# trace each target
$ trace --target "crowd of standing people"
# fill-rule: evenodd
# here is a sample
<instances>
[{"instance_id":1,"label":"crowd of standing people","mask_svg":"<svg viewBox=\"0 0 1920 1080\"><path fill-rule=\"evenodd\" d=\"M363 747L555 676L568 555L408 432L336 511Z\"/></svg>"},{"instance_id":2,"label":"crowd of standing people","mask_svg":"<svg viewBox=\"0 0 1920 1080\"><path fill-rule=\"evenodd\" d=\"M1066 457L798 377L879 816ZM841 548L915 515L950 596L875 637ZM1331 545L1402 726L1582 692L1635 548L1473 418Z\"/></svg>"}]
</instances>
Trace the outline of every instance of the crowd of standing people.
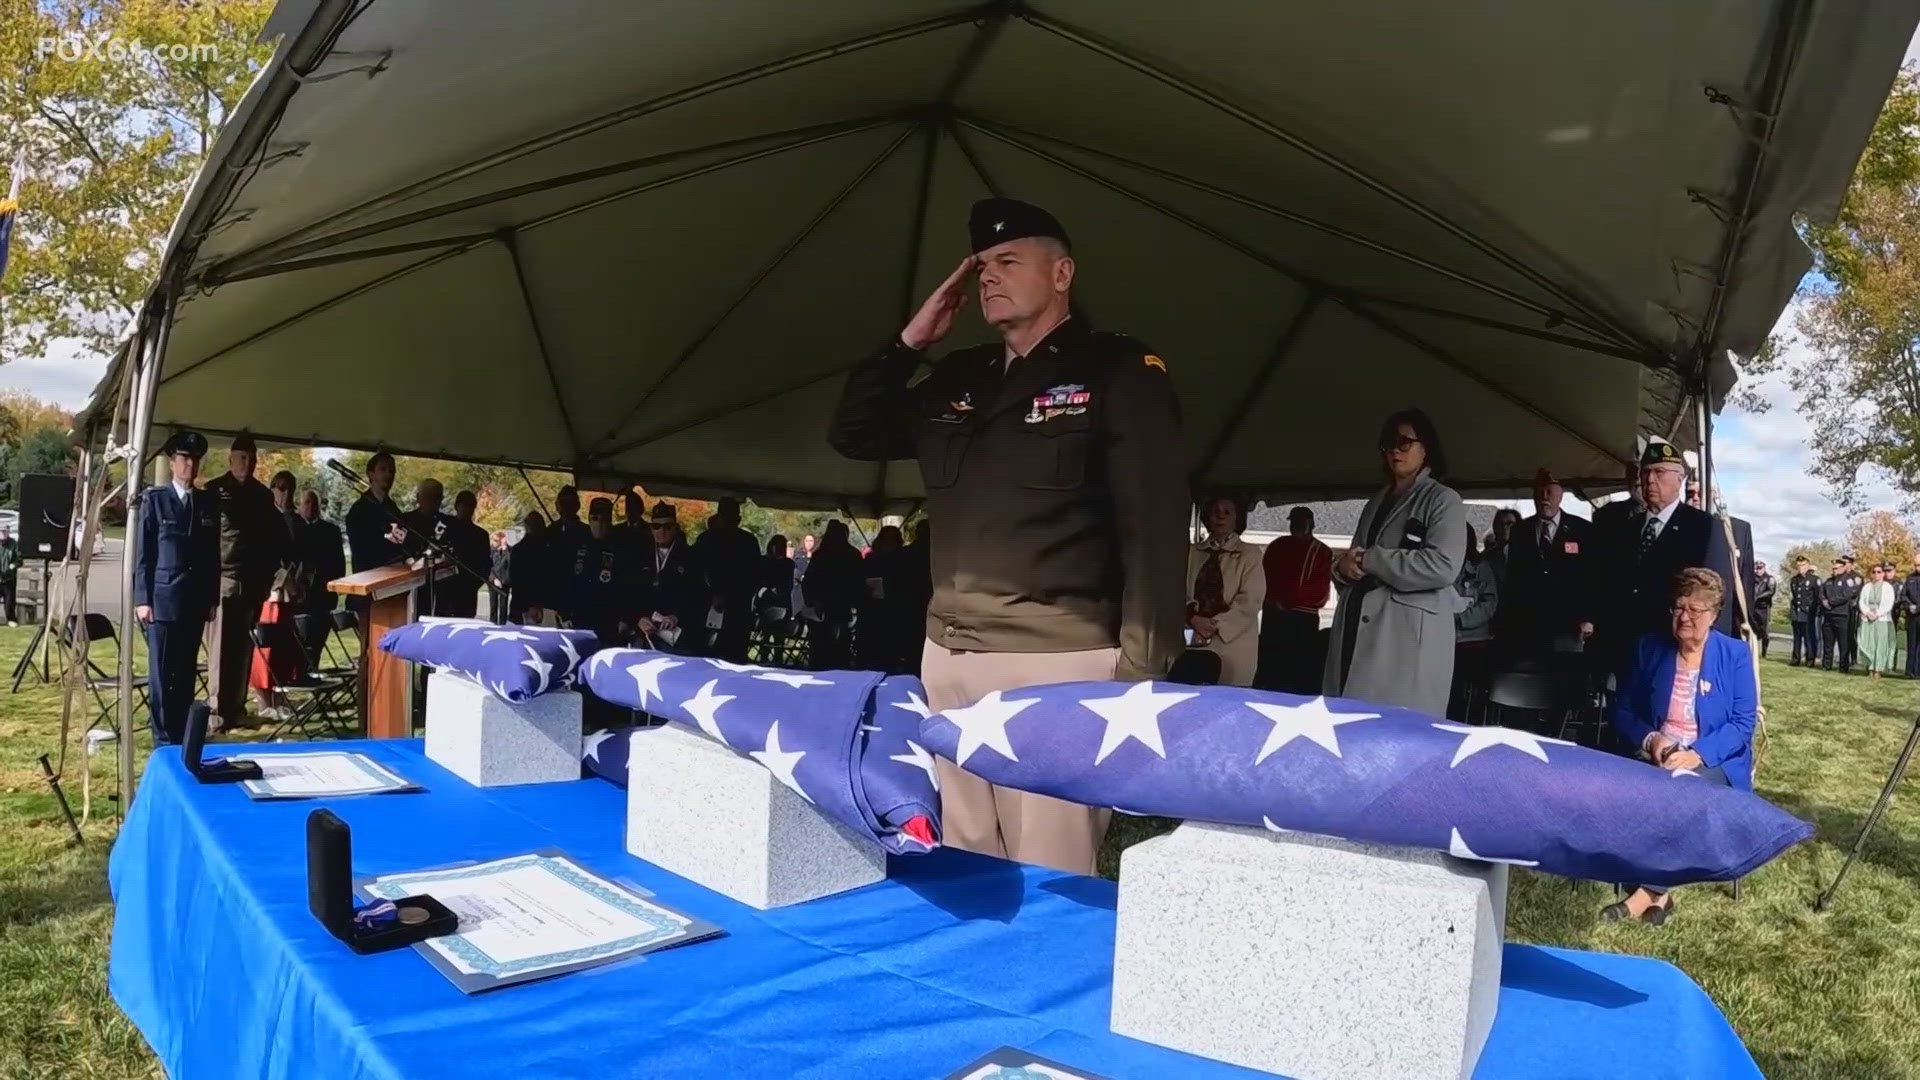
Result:
<instances>
[{"instance_id":1,"label":"crowd of standing people","mask_svg":"<svg viewBox=\"0 0 1920 1080\"><path fill-rule=\"evenodd\" d=\"M1791 664L1847 674L1858 668L1876 679L1885 674L1902 673L1909 678L1920 678L1920 556L1903 579L1890 562L1881 562L1862 573L1855 555L1844 553L1832 562L1828 576L1822 580L1807 556L1796 557L1787 590L1792 640ZM1776 590L1770 576L1764 588L1770 597ZM1904 656L1900 637L1904 630Z\"/></svg>"}]
</instances>

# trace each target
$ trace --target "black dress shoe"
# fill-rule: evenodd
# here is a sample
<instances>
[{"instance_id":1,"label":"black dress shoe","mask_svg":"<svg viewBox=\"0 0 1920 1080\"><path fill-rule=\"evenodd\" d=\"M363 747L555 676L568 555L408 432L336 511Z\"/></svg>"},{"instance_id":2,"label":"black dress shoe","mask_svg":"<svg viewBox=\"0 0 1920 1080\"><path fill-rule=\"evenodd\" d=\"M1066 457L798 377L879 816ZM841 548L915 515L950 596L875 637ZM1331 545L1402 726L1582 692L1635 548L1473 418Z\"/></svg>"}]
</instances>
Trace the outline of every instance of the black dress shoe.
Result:
<instances>
[{"instance_id":1,"label":"black dress shoe","mask_svg":"<svg viewBox=\"0 0 1920 1080\"><path fill-rule=\"evenodd\" d=\"M1602 908L1600 914L1606 921L1613 922L1627 921L1632 918L1630 910L1624 901L1617 901Z\"/></svg>"},{"instance_id":2,"label":"black dress shoe","mask_svg":"<svg viewBox=\"0 0 1920 1080\"><path fill-rule=\"evenodd\" d=\"M1650 905L1641 915L1641 921L1652 926L1663 926L1673 912L1673 902L1669 897L1664 904Z\"/></svg>"}]
</instances>

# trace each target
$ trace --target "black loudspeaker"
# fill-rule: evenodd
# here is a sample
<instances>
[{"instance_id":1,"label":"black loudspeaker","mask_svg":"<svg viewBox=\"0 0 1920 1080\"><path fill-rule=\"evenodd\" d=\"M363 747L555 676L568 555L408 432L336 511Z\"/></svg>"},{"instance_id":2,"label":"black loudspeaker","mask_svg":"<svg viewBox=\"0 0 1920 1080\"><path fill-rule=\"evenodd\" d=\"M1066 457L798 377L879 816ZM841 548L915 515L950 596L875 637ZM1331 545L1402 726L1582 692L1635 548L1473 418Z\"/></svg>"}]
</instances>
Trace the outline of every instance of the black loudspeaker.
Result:
<instances>
[{"instance_id":1,"label":"black loudspeaker","mask_svg":"<svg viewBox=\"0 0 1920 1080\"><path fill-rule=\"evenodd\" d=\"M71 476L51 474L23 474L18 490L19 526L19 549L22 559L64 560L68 551L74 499L74 480Z\"/></svg>"}]
</instances>

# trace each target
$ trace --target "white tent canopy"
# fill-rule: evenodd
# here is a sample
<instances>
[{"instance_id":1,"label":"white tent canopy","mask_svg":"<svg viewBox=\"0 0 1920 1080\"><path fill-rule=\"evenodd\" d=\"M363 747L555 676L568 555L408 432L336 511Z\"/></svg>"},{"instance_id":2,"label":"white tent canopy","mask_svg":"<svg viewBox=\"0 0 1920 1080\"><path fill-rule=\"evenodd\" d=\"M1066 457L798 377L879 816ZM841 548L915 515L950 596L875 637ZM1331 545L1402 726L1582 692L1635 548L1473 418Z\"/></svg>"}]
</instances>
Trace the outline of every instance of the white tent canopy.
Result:
<instances>
[{"instance_id":1,"label":"white tent canopy","mask_svg":"<svg viewBox=\"0 0 1920 1080\"><path fill-rule=\"evenodd\" d=\"M1813 0L1285 4L1262 0L1041 0L1027 5L845 0L795 7L784 0L356 0L282 0L268 30L286 37L199 177L172 237L154 311L174 314L150 419L157 425L631 476L667 493L737 492L788 505L904 505L919 496L917 469L844 462L824 442L825 422L849 364L885 340L964 253L967 205L991 191L1049 206L1073 232L1082 316L1145 339L1167 358L1185 406L1189 452L1203 482L1263 494L1353 494L1375 483L1371 436L1389 409L1415 403L1435 414L1461 488L1514 491L1541 465L1589 487L1615 485L1637 430L1675 431L1690 414L1690 393L1731 385L1728 357L1758 348L1809 263L1793 220L1832 216L1920 12L1917 0ZM110 372L90 410L103 417L121 383ZM986 337L976 319L950 345Z\"/></svg>"}]
</instances>

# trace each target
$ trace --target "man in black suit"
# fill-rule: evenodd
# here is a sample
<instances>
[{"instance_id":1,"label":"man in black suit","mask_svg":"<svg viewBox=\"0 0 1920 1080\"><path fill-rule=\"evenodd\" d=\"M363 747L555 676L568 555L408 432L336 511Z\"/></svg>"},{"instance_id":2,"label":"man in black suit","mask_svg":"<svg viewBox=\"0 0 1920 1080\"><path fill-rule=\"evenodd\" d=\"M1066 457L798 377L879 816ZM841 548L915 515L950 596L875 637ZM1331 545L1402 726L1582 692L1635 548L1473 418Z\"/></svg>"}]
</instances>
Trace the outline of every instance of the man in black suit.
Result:
<instances>
[{"instance_id":1,"label":"man in black suit","mask_svg":"<svg viewBox=\"0 0 1920 1080\"><path fill-rule=\"evenodd\" d=\"M1846 619L1844 635L1839 644L1841 651L1843 672L1849 673L1858 659L1858 638L1861 619L1860 598L1865 586L1865 578L1858 572L1856 558L1851 554L1843 554L1840 559L1843 565L1842 578L1846 587Z\"/></svg>"},{"instance_id":2,"label":"man in black suit","mask_svg":"<svg viewBox=\"0 0 1920 1080\"><path fill-rule=\"evenodd\" d=\"M1713 521L1705 512L1685 504L1682 497L1686 474L1684 459L1671 442L1651 437L1641 457L1640 484L1641 510L1631 516L1609 515L1614 527L1596 538L1602 552L1595 577L1596 635L1600 638L1599 659L1607 673L1616 673L1631 657L1635 643L1642 634L1663 632L1671 623L1669 611L1673 576L1682 569L1705 566Z\"/></svg>"},{"instance_id":3,"label":"man in black suit","mask_svg":"<svg viewBox=\"0 0 1920 1080\"><path fill-rule=\"evenodd\" d=\"M455 576L440 582L436 614L468 618L477 617L478 591L484 579L478 575L488 575L491 569L490 543L487 531L472 520L477 512L477 496L471 490L462 490L453 498L454 515L448 526L443 546L448 547L459 561L459 568Z\"/></svg>"},{"instance_id":4,"label":"man in black suit","mask_svg":"<svg viewBox=\"0 0 1920 1080\"><path fill-rule=\"evenodd\" d=\"M195 689L197 656L203 629L219 606L221 565L219 504L216 498L193 487L207 443L198 432L176 431L161 448L171 474L171 483L142 491L138 505L133 593L136 615L145 624L149 659L149 717L156 745L181 742Z\"/></svg>"},{"instance_id":5,"label":"man in black suit","mask_svg":"<svg viewBox=\"0 0 1920 1080\"><path fill-rule=\"evenodd\" d=\"M322 653L332 627L332 613L341 597L328 589L328 583L346 575L346 562L341 530L321 516L319 494L309 489L302 493L299 503L299 523L295 547L306 591L302 611L310 617L306 646L310 668L319 666Z\"/></svg>"},{"instance_id":6,"label":"man in black suit","mask_svg":"<svg viewBox=\"0 0 1920 1080\"><path fill-rule=\"evenodd\" d=\"M712 593L679 529L676 508L663 500L653 507L648 519L654 543L639 567L637 596L641 627L650 633L657 629L679 632L671 651L702 656L707 636L706 618Z\"/></svg>"},{"instance_id":7,"label":"man in black suit","mask_svg":"<svg viewBox=\"0 0 1920 1080\"><path fill-rule=\"evenodd\" d=\"M1514 657L1537 658L1556 653L1577 653L1594 631L1588 561L1593 556L1591 526L1585 519L1562 511L1563 486L1544 468L1537 473L1534 483L1535 514L1524 519L1513 529L1507 545L1507 579L1502 588L1497 623L1502 650Z\"/></svg>"},{"instance_id":8,"label":"man in black suit","mask_svg":"<svg viewBox=\"0 0 1920 1080\"><path fill-rule=\"evenodd\" d=\"M1907 642L1905 673L1908 678L1920 678L1920 556L1916 556L1912 571L1899 586L1897 605L1903 609Z\"/></svg>"}]
</instances>

